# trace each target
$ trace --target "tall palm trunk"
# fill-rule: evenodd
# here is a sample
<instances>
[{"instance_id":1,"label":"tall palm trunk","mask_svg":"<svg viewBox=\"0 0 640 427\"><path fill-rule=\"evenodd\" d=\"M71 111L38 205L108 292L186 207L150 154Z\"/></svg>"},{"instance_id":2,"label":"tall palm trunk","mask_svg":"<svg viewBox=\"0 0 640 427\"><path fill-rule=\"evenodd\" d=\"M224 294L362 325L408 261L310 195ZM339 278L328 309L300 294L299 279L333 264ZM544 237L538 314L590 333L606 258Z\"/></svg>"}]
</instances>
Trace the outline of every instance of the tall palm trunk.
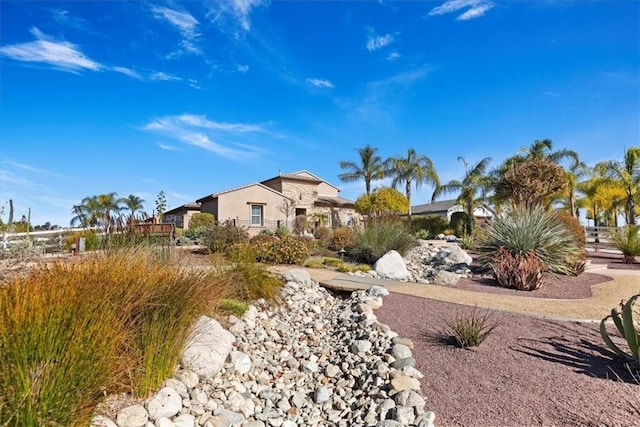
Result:
<instances>
[{"instance_id":1,"label":"tall palm trunk","mask_svg":"<svg viewBox=\"0 0 640 427\"><path fill-rule=\"evenodd\" d=\"M407 198L409 203L408 217L408 221L410 225L412 221L412 215L411 196L411 180L407 180L405 189Z\"/></svg>"},{"instance_id":2,"label":"tall palm trunk","mask_svg":"<svg viewBox=\"0 0 640 427\"><path fill-rule=\"evenodd\" d=\"M634 196L629 195L627 199L627 207L626 205L628 217L628 222L626 222L630 225L634 225L636 224L635 211L635 201L633 197Z\"/></svg>"}]
</instances>

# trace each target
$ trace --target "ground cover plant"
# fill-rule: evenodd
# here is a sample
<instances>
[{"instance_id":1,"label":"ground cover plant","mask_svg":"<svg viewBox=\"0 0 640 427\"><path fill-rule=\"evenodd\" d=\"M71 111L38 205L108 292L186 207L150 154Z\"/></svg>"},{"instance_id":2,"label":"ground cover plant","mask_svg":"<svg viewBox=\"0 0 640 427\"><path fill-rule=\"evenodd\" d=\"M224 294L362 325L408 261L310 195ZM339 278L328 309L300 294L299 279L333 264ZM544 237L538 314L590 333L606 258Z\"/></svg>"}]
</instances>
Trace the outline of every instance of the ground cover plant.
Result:
<instances>
[{"instance_id":1,"label":"ground cover plant","mask_svg":"<svg viewBox=\"0 0 640 427\"><path fill-rule=\"evenodd\" d=\"M90 417L104 392L125 391L144 396L156 389L173 372L192 325L197 317L210 311L226 294L226 290L213 275L202 270L192 271L181 270L167 262L159 262L156 253L144 248L130 248L92 255L75 262L58 263L3 282L0 287L0 418L8 425L88 425Z\"/></svg>"}]
</instances>

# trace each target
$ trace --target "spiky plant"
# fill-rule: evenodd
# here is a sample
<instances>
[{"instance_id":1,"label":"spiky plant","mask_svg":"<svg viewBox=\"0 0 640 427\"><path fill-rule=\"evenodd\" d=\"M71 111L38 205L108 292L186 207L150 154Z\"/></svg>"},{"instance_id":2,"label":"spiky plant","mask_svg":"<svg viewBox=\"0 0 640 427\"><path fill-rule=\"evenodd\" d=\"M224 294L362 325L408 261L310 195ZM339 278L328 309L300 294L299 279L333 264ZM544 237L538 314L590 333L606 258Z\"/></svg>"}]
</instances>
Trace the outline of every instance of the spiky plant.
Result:
<instances>
[{"instance_id":1,"label":"spiky plant","mask_svg":"<svg viewBox=\"0 0 640 427\"><path fill-rule=\"evenodd\" d=\"M637 328L637 324L633 317L634 313L633 309L635 302L640 295L633 295L625 304L621 304L623 310L619 311L615 308L612 309L611 314L603 319L600 324L600 332L603 339L607 346L618 355L627 359L637 366L640 360L640 335ZM613 342L607 330L606 324L609 319L612 319L619 333L626 341L631 353L626 352Z\"/></svg>"},{"instance_id":2,"label":"spiky plant","mask_svg":"<svg viewBox=\"0 0 640 427\"><path fill-rule=\"evenodd\" d=\"M544 281L543 275L544 269L544 265L533 250L526 253L518 253L514 255L507 251L504 247L500 247L497 252L493 255L493 260L491 264L491 270L494 277L500 286L521 290L531 291L537 289L543 285Z\"/></svg>"},{"instance_id":3,"label":"spiky plant","mask_svg":"<svg viewBox=\"0 0 640 427\"><path fill-rule=\"evenodd\" d=\"M620 231L612 232L609 237L615 247L623 253L625 263L634 263L636 256L640 255L640 240L639 236L640 230L640 225L628 225L626 228Z\"/></svg>"},{"instance_id":4,"label":"spiky plant","mask_svg":"<svg viewBox=\"0 0 640 427\"><path fill-rule=\"evenodd\" d=\"M576 240L574 235L560 218L556 211L547 211L540 207L529 208L515 207L508 215L497 218L484 229L478 245L479 251L485 253L484 262L488 267L492 262L493 256L501 246L512 255L523 254L533 251L544 265L545 271L566 275L570 275L576 271L575 267L583 258L584 252Z\"/></svg>"}]
</instances>

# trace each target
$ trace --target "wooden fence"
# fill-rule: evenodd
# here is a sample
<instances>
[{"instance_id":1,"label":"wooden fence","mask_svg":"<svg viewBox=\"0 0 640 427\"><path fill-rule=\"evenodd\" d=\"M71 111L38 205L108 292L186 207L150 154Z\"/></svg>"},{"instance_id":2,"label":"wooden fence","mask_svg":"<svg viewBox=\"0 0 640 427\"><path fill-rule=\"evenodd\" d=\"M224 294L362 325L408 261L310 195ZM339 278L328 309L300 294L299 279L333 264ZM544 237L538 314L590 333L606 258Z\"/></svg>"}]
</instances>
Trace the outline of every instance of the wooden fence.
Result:
<instances>
[{"instance_id":1,"label":"wooden fence","mask_svg":"<svg viewBox=\"0 0 640 427\"><path fill-rule=\"evenodd\" d=\"M596 250L601 249L610 249L614 247L614 246L609 237L611 233L616 233L620 229L615 227L593 226L587 226L583 228L585 229L586 244L588 247L592 247Z\"/></svg>"}]
</instances>

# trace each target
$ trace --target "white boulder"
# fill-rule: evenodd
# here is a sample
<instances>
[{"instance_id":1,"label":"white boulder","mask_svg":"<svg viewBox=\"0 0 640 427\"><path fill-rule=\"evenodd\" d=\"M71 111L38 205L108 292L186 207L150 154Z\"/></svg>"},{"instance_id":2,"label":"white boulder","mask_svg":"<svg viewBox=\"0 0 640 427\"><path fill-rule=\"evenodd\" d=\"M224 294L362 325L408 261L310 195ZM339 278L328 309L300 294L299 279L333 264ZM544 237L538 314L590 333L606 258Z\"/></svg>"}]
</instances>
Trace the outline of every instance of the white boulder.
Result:
<instances>
[{"instance_id":1,"label":"white boulder","mask_svg":"<svg viewBox=\"0 0 640 427\"><path fill-rule=\"evenodd\" d=\"M458 245L453 246L441 249L436 255L436 257L440 262L443 265L449 266L459 264L464 264L471 265L473 261L471 256L469 255L462 249Z\"/></svg>"},{"instance_id":2,"label":"white boulder","mask_svg":"<svg viewBox=\"0 0 640 427\"><path fill-rule=\"evenodd\" d=\"M410 278L410 274L406 267L405 261L397 251L391 250L379 259L374 265L374 269L380 277L395 280L407 280Z\"/></svg>"},{"instance_id":3,"label":"white boulder","mask_svg":"<svg viewBox=\"0 0 640 427\"><path fill-rule=\"evenodd\" d=\"M286 271L283 275L284 280L288 282L292 282L296 283L300 285L307 286L311 284L311 278L309 274L306 270L302 269L293 269Z\"/></svg>"},{"instance_id":4,"label":"white boulder","mask_svg":"<svg viewBox=\"0 0 640 427\"><path fill-rule=\"evenodd\" d=\"M188 369L205 378L211 378L221 371L228 356L231 351L235 337L230 332L226 330L215 320L203 315L198 321L181 357L181 363L183 368Z\"/></svg>"}]
</instances>

